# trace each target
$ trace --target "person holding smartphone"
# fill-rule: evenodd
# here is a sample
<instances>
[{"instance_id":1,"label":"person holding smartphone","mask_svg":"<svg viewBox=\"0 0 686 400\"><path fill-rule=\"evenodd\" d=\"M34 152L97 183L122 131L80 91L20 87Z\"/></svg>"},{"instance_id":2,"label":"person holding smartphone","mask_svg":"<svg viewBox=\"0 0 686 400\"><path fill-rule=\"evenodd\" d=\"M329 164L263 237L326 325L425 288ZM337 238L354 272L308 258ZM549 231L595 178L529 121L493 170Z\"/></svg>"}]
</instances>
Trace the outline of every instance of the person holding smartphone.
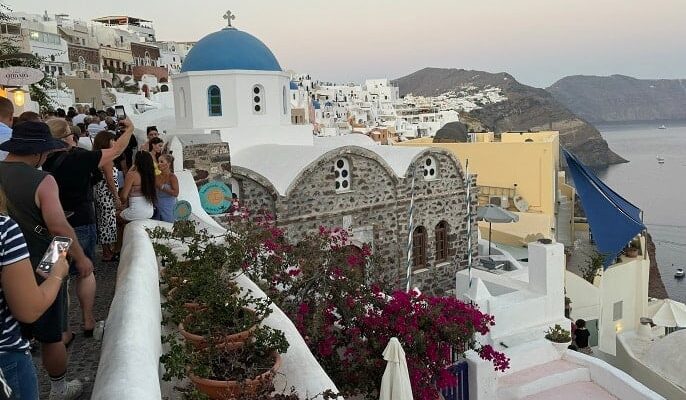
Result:
<instances>
[{"instance_id":1,"label":"person holding smartphone","mask_svg":"<svg viewBox=\"0 0 686 400\"><path fill-rule=\"evenodd\" d=\"M62 253L48 273L38 272L46 279L39 285L34 277L34 269L30 262L28 249L23 235L16 222L6 215L4 194L0 190L0 333L0 366L4 379L0 379L0 389L11 398L38 400L39 395L36 371L30 353L28 340L21 337L19 322L33 323L53 304L59 292L69 267L65 257L67 252Z\"/></svg>"}]
</instances>

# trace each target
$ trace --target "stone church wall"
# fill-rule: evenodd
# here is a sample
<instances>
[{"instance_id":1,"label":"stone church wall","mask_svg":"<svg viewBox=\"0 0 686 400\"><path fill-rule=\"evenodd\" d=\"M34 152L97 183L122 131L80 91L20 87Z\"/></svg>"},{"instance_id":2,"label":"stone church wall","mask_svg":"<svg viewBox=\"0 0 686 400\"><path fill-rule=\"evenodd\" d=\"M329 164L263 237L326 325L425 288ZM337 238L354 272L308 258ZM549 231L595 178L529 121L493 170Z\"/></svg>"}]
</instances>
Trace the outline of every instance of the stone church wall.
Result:
<instances>
[{"instance_id":1,"label":"stone church wall","mask_svg":"<svg viewBox=\"0 0 686 400\"><path fill-rule=\"evenodd\" d=\"M317 230L319 226L336 227L351 229L354 245L371 244L380 264L372 267L400 288L404 288L406 280L408 228L408 215L412 177L398 179L385 163L378 161L376 155L364 149L348 147L326 157L302 172L286 196L278 196L269 183L248 171L235 166L233 175L239 182L242 202L251 209L265 208L276 214L278 225L285 228L290 240L297 242L306 234ZM439 293L454 289L454 275L456 271L467 267L467 207L461 167L450 153L431 151L432 156L440 166L439 178L426 182L421 175L420 163L425 159L420 156L410 168L419 171L415 183L415 203L414 226L423 225L427 232L427 267L413 272L412 285L429 292ZM350 191L336 193L333 164L340 157L348 158L352 178ZM448 261L435 264L435 226L443 220L449 224L448 237ZM477 252L476 223L473 228L472 253ZM475 177L471 183L475 188Z\"/></svg>"}]
</instances>

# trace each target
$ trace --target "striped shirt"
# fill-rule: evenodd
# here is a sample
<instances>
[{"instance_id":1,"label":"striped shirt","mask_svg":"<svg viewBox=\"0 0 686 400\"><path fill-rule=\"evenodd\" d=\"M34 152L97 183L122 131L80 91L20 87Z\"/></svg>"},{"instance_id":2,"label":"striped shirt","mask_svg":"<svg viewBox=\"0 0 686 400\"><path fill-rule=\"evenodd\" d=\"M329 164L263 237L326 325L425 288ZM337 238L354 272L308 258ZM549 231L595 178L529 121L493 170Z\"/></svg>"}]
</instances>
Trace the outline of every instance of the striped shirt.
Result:
<instances>
[{"instance_id":1,"label":"striped shirt","mask_svg":"<svg viewBox=\"0 0 686 400\"><path fill-rule=\"evenodd\" d=\"M9 217L0 215L0 270L6 266L29 258L29 253L22 232L16 223ZM29 348L29 342L21 337L20 327L18 322L12 315L6 303L4 294L0 285L0 353L11 351L23 351Z\"/></svg>"}]
</instances>

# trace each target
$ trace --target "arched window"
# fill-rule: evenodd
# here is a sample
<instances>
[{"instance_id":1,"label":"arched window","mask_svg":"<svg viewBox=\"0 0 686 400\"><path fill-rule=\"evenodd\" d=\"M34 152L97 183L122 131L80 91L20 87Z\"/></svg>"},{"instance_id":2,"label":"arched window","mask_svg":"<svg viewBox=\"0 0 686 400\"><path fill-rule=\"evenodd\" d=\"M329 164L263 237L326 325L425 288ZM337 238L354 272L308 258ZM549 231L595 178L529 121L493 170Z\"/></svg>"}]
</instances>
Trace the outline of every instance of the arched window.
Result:
<instances>
[{"instance_id":1,"label":"arched window","mask_svg":"<svg viewBox=\"0 0 686 400\"><path fill-rule=\"evenodd\" d=\"M426 247L427 239L426 230L423 226L419 226L415 228L412 237L412 265L414 269L418 269L426 267L427 262L426 251Z\"/></svg>"},{"instance_id":2,"label":"arched window","mask_svg":"<svg viewBox=\"0 0 686 400\"><path fill-rule=\"evenodd\" d=\"M264 95L265 95L264 91L264 87L261 85L254 85L252 90L253 112L254 114L258 114L260 115L265 113L266 107Z\"/></svg>"},{"instance_id":3,"label":"arched window","mask_svg":"<svg viewBox=\"0 0 686 400\"><path fill-rule=\"evenodd\" d=\"M208 106L209 116L222 116L221 92L218 86L213 85L208 88Z\"/></svg>"},{"instance_id":4,"label":"arched window","mask_svg":"<svg viewBox=\"0 0 686 400\"><path fill-rule=\"evenodd\" d=\"M435 258L436 262L443 262L448 260L448 223L445 221L441 221L436 225L435 230Z\"/></svg>"},{"instance_id":5,"label":"arched window","mask_svg":"<svg viewBox=\"0 0 686 400\"><path fill-rule=\"evenodd\" d=\"M423 173L424 180L433 180L437 178L438 174L438 166L434 157L428 156L424 161L422 165Z\"/></svg>"},{"instance_id":6,"label":"arched window","mask_svg":"<svg viewBox=\"0 0 686 400\"><path fill-rule=\"evenodd\" d=\"M345 192L350 190L352 181L351 182L350 164L347 158L341 158L336 160L334 164L333 169L335 180L335 188L336 192Z\"/></svg>"}]
</instances>

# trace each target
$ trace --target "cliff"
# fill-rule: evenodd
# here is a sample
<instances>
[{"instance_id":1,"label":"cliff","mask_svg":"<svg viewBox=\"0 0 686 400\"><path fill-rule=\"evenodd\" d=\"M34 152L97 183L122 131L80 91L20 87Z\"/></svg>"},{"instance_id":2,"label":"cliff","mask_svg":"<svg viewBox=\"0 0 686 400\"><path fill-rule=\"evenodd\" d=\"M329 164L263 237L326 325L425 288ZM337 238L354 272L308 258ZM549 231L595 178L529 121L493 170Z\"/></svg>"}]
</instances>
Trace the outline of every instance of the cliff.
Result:
<instances>
[{"instance_id":1,"label":"cliff","mask_svg":"<svg viewBox=\"0 0 686 400\"><path fill-rule=\"evenodd\" d=\"M686 119L686 80L652 80L638 79L621 75L613 75L608 77L592 76L571 76L563 78L546 89L556 100L581 117L591 122L640 121Z\"/></svg>"},{"instance_id":2,"label":"cliff","mask_svg":"<svg viewBox=\"0 0 686 400\"><path fill-rule=\"evenodd\" d=\"M507 73L493 73L455 69L426 68L394 81L399 87L401 96L410 93L423 96L434 96L449 92L458 92L467 88L499 88L505 99L461 114L462 121L475 129L486 129L498 132L513 130L544 130L551 129L560 131L560 144L573 152L587 165L598 166L627 162L624 159L610 150L607 143L595 128L571 112L544 89L540 89L521 84Z\"/></svg>"}]
</instances>

